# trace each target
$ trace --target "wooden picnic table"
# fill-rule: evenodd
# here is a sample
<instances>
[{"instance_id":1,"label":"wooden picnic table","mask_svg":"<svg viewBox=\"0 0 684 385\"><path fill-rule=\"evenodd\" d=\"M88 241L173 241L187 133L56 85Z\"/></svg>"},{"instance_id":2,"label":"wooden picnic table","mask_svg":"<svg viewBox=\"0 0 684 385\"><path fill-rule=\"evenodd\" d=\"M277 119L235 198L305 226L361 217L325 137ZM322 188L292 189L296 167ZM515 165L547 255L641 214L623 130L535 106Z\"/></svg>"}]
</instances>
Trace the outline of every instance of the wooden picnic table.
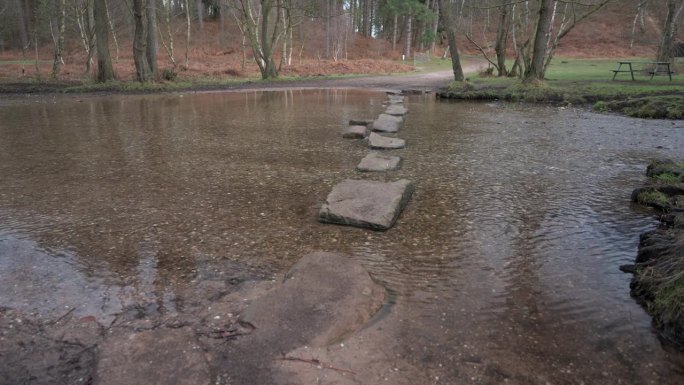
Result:
<instances>
[{"instance_id":1,"label":"wooden picnic table","mask_svg":"<svg viewBox=\"0 0 684 385\"><path fill-rule=\"evenodd\" d=\"M672 81L672 76L673 72L671 69L671 62L645 62L623 61L618 61L618 67L614 70L612 70L614 73L612 80L616 80L615 79L618 73L630 73L631 77L633 81L635 80L634 73L636 72L640 72L644 69L634 69L633 64L639 64L644 66L653 66L653 68L647 72L652 75L650 79L651 81L656 75L661 74L666 74L669 76L669 80ZM625 66L625 69L621 69Z\"/></svg>"}]
</instances>

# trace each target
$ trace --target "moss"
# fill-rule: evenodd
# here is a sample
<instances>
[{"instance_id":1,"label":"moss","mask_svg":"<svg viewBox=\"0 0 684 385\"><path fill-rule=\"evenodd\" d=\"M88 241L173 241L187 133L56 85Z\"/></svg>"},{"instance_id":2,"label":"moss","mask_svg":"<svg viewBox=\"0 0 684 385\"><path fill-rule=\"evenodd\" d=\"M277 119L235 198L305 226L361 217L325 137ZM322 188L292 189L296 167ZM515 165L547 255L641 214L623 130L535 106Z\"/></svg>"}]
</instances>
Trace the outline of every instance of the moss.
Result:
<instances>
[{"instance_id":1,"label":"moss","mask_svg":"<svg viewBox=\"0 0 684 385\"><path fill-rule=\"evenodd\" d=\"M670 205L670 200L668 196L656 190L647 190L639 193L637 197L637 202L647 205L665 208Z\"/></svg>"},{"instance_id":2,"label":"moss","mask_svg":"<svg viewBox=\"0 0 684 385\"><path fill-rule=\"evenodd\" d=\"M665 182L672 183L678 183L683 181L681 176L679 176L669 172L665 172L654 176L654 179Z\"/></svg>"},{"instance_id":3,"label":"moss","mask_svg":"<svg viewBox=\"0 0 684 385\"><path fill-rule=\"evenodd\" d=\"M595 111L604 112L608 111L608 108L606 102L602 101L599 101L594 104L593 108Z\"/></svg>"}]
</instances>

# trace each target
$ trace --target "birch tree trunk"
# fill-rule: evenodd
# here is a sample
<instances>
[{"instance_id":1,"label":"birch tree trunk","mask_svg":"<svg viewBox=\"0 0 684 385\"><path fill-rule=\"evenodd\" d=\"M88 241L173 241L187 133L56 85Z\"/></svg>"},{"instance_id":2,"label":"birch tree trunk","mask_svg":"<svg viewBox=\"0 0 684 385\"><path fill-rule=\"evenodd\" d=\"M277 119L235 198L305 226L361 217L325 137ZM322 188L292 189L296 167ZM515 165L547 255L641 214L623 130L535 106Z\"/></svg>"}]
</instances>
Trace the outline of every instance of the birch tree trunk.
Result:
<instances>
[{"instance_id":1,"label":"birch tree trunk","mask_svg":"<svg viewBox=\"0 0 684 385\"><path fill-rule=\"evenodd\" d=\"M64 40L66 21L66 0L59 0L58 19L58 25L56 41L55 48L53 65L52 72L52 78L56 80L59 76L61 64L63 60L62 55Z\"/></svg>"}]
</instances>

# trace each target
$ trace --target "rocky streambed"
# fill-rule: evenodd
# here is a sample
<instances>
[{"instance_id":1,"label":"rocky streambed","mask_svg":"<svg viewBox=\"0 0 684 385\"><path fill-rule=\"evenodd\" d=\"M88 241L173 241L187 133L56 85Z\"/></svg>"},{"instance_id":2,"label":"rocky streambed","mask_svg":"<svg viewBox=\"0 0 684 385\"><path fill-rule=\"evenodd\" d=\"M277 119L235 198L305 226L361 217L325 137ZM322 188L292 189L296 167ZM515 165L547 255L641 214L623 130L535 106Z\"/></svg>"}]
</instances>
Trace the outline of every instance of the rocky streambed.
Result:
<instances>
[{"instance_id":1,"label":"rocky streambed","mask_svg":"<svg viewBox=\"0 0 684 385\"><path fill-rule=\"evenodd\" d=\"M623 266L623 270L632 272L634 276L630 285L632 294L646 309L653 317L655 325L664 337L684 348L684 162L666 161L653 161L647 168L648 185L634 190L632 197L633 202L651 207L657 212L662 223L657 229L641 234L638 254L635 265Z\"/></svg>"}]
</instances>

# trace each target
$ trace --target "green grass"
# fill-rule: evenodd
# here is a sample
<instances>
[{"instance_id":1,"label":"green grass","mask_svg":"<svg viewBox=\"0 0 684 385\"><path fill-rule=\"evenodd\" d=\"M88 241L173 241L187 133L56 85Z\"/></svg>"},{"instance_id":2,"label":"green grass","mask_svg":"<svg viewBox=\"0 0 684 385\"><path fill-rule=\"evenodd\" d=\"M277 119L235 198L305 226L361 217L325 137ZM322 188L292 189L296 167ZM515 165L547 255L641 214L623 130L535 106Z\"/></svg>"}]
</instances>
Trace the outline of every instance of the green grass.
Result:
<instances>
[{"instance_id":1,"label":"green grass","mask_svg":"<svg viewBox=\"0 0 684 385\"><path fill-rule=\"evenodd\" d=\"M443 96L467 99L483 99L492 98L516 101L541 102L549 102L565 104L593 104L596 111L613 111L636 117L655 118L684 119L684 96L681 91L684 87L684 74L674 75L671 82L667 76L657 76L652 80L647 75L637 75L637 80L633 81L628 77L612 81L612 69L617 68L617 62L625 59L577 59L555 58L547 70L546 79L543 83L524 84L517 78L511 78L488 76L476 76L469 80L474 89L463 90L461 85L456 82L452 83L450 90ZM629 58L633 61L649 61L643 58Z\"/></svg>"},{"instance_id":2,"label":"green grass","mask_svg":"<svg viewBox=\"0 0 684 385\"><path fill-rule=\"evenodd\" d=\"M681 182L680 178L681 177L672 173L666 172L654 176L654 179L665 182L670 183L677 183Z\"/></svg>"},{"instance_id":3,"label":"green grass","mask_svg":"<svg viewBox=\"0 0 684 385\"><path fill-rule=\"evenodd\" d=\"M649 312L654 315L654 319L672 335L679 339L684 341L684 245L680 241L671 248L669 252L653 261L646 266L637 270L636 281L639 290L648 293L651 300L647 304Z\"/></svg>"},{"instance_id":4,"label":"green grass","mask_svg":"<svg viewBox=\"0 0 684 385\"><path fill-rule=\"evenodd\" d=\"M649 205L653 205L661 207L668 207L670 204L670 200L668 196L661 192L656 190L647 190L649 191L644 191L639 194L637 198L637 201L642 204Z\"/></svg>"}]
</instances>

